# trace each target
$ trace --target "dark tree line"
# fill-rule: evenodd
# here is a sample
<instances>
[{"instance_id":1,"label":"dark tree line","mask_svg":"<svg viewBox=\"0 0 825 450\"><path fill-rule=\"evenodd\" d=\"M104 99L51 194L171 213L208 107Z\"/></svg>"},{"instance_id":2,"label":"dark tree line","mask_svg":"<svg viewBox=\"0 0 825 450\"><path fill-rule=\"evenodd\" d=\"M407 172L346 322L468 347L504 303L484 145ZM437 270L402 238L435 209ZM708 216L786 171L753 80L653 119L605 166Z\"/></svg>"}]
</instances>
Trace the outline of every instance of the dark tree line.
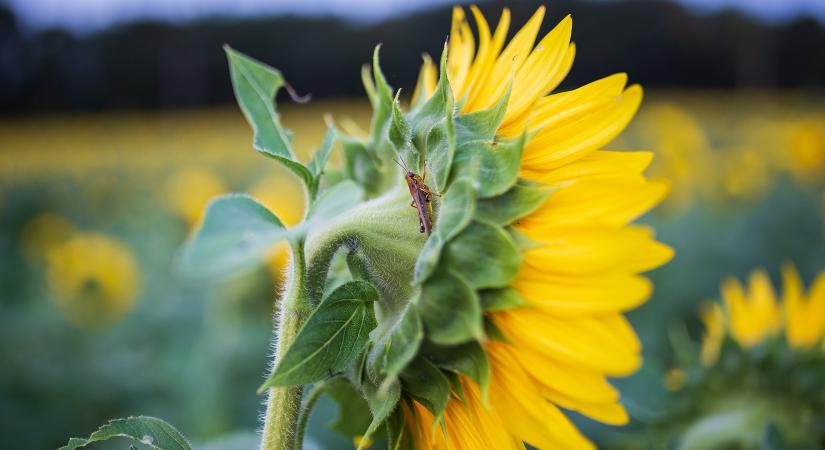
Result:
<instances>
[{"instance_id":1,"label":"dark tree line","mask_svg":"<svg viewBox=\"0 0 825 450\"><path fill-rule=\"evenodd\" d=\"M10 11L0 11L0 112L10 114L55 110L91 110L107 108L172 108L225 103L233 100L222 45L226 43L282 70L297 90L319 97L361 95L359 67L370 58L375 43L382 42L382 67L394 86L410 88L415 81L422 51L437 56L449 30L450 14L448 6L374 24L356 25L334 18L273 17L250 20L218 18L179 25L148 22L129 24L81 38L57 29L30 35L21 33ZM628 71L632 80L651 86L706 87L764 87L825 88L825 28L811 18L771 27L732 11L700 17L672 3L635 0L620 2L587 2L579 0L548 1L549 11L543 33L569 12L574 17L574 38L580 51L567 85L577 85L616 71ZM505 2L513 11L513 24L520 26L536 8L537 3L521 0ZM480 5L493 25L504 3L491 2Z\"/></svg>"}]
</instances>

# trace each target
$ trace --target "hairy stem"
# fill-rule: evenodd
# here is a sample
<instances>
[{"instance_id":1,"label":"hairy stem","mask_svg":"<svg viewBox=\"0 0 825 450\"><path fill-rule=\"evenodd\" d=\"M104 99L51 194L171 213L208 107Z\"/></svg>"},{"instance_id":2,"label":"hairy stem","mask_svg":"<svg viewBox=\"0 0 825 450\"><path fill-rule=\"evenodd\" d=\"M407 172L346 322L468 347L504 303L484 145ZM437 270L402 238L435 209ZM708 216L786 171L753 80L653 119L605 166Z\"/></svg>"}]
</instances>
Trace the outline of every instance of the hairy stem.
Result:
<instances>
[{"instance_id":1,"label":"hairy stem","mask_svg":"<svg viewBox=\"0 0 825 450\"><path fill-rule=\"evenodd\" d=\"M274 347L274 358L272 368L274 370L278 362L284 355L296 337L300 328L310 313L306 285L306 270L303 241L292 244L291 251L292 255L291 266L286 290L279 304L273 341ZM300 404L303 391L303 386L269 388L261 446L261 450L287 450L292 448L298 423Z\"/></svg>"}]
</instances>

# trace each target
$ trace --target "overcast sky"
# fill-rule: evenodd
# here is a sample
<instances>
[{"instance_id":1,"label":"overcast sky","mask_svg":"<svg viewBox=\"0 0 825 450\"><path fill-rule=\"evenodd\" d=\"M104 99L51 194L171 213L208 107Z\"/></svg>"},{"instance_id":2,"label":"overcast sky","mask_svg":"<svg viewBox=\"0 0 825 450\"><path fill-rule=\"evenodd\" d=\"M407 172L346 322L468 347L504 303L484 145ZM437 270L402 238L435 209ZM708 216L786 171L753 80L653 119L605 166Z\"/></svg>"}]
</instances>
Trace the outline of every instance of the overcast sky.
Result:
<instances>
[{"instance_id":1,"label":"overcast sky","mask_svg":"<svg viewBox=\"0 0 825 450\"><path fill-rule=\"evenodd\" d=\"M146 18L174 21L179 21L213 15L226 15L247 16L292 13L306 15L320 15L333 14L353 20L372 21L418 9L454 2L449 0L417 0L413 1L387 0L0 0L11 7L24 27L33 30L57 26L67 28L80 33L101 29L117 23ZM727 7L736 7L769 21L783 21L803 15L812 15L825 22L825 0L674 0L691 7L707 12ZM614 0L593 0L598 1L618 1Z\"/></svg>"}]
</instances>

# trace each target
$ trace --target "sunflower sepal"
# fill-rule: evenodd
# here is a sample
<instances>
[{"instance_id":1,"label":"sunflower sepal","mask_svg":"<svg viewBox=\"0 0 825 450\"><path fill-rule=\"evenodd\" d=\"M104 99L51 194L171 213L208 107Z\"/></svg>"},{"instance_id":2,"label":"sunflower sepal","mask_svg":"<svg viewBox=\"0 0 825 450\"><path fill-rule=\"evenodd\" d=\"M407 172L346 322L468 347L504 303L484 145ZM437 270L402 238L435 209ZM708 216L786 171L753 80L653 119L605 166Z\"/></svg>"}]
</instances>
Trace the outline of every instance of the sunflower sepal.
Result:
<instances>
[{"instance_id":1,"label":"sunflower sepal","mask_svg":"<svg viewBox=\"0 0 825 450\"><path fill-rule=\"evenodd\" d=\"M476 218L502 226L510 225L527 216L543 205L558 188L554 187L535 187L519 182L500 195L479 200L477 208Z\"/></svg>"},{"instance_id":2,"label":"sunflower sepal","mask_svg":"<svg viewBox=\"0 0 825 450\"><path fill-rule=\"evenodd\" d=\"M434 415L434 422L440 421L443 413L447 406L451 391L451 383L441 370L429 360L423 357L418 357L399 374L403 391L427 408Z\"/></svg>"},{"instance_id":3,"label":"sunflower sepal","mask_svg":"<svg viewBox=\"0 0 825 450\"><path fill-rule=\"evenodd\" d=\"M479 292L481 303L485 311L502 311L527 306L530 304L520 296L514 288L506 287L507 288L489 289L484 289Z\"/></svg>"},{"instance_id":4,"label":"sunflower sepal","mask_svg":"<svg viewBox=\"0 0 825 450\"><path fill-rule=\"evenodd\" d=\"M425 281L437 266L443 246L457 235L470 224L475 213L476 203L472 182L467 178L454 182L448 194L444 196L437 213L436 221L432 235L428 238L415 263L413 284L418 285Z\"/></svg>"},{"instance_id":5,"label":"sunflower sepal","mask_svg":"<svg viewBox=\"0 0 825 450\"><path fill-rule=\"evenodd\" d=\"M434 94L420 107L409 112L407 119L411 125L413 145L417 148L420 155L424 160L421 170L432 174L433 185L438 192L444 193L449 188L447 184L453 164L457 144L455 131L454 114L454 99L447 73L447 50L445 45L440 62L439 79Z\"/></svg>"},{"instance_id":6,"label":"sunflower sepal","mask_svg":"<svg viewBox=\"0 0 825 450\"><path fill-rule=\"evenodd\" d=\"M417 354L424 336L422 321L414 303L407 303L400 311L384 314L376 328L370 336L372 347L368 354L366 364L366 372L371 381L384 386L396 379L398 375Z\"/></svg>"},{"instance_id":7,"label":"sunflower sepal","mask_svg":"<svg viewBox=\"0 0 825 450\"><path fill-rule=\"evenodd\" d=\"M448 345L461 343L480 338L482 334L482 312L480 299L473 288L463 276L448 268L444 268L435 272L422 287L421 291L416 301L417 308L423 324L426 336L434 343Z\"/></svg>"},{"instance_id":8,"label":"sunflower sepal","mask_svg":"<svg viewBox=\"0 0 825 450\"><path fill-rule=\"evenodd\" d=\"M493 197L503 194L516 183L521 163L521 158L527 139L527 135L523 134L515 138L499 138L495 141L473 140L459 143L456 150L451 175L455 181L464 177L473 180L478 197L483 198Z\"/></svg>"},{"instance_id":9,"label":"sunflower sepal","mask_svg":"<svg viewBox=\"0 0 825 450\"><path fill-rule=\"evenodd\" d=\"M457 375L464 375L475 381L485 396L489 385L491 373L489 360L480 341L476 340L457 345L438 345L431 342L426 342L422 345L421 354L445 371Z\"/></svg>"},{"instance_id":10,"label":"sunflower sepal","mask_svg":"<svg viewBox=\"0 0 825 450\"><path fill-rule=\"evenodd\" d=\"M458 141L463 142L479 139L487 141L492 141L495 137L498 129L504 119L512 90L512 78L508 87L501 99L496 102L492 107L485 110L477 111L466 114L458 115L456 119L456 133Z\"/></svg>"},{"instance_id":11,"label":"sunflower sepal","mask_svg":"<svg viewBox=\"0 0 825 450\"><path fill-rule=\"evenodd\" d=\"M379 386L370 382L365 379L360 391L366 400L372 414L372 420L368 428L364 433L358 448L360 450L366 448L366 444L375 434L397 408L401 399L401 387L400 383L396 378L390 382Z\"/></svg>"},{"instance_id":12,"label":"sunflower sepal","mask_svg":"<svg viewBox=\"0 0 825 450\"><path fill-rule=\"evenodd\" d=\"M509 286L517 274L523 258L516 243L505 229L488 222L475 220L443 249L441 260L445 267L450 267L475 289L490 288L497 288Z\"/></svg>"}]
</instances>

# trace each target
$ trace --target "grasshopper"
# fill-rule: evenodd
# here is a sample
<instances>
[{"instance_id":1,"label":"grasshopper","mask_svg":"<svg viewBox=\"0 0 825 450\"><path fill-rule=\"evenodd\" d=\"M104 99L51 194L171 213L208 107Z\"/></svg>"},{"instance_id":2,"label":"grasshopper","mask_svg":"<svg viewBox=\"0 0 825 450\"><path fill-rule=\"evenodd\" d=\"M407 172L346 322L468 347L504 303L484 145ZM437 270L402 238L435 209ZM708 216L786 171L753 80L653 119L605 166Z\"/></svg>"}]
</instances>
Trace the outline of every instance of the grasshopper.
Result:
<instances>
[{"instance_id":1,"label":"grasshopper","mask_svg":"<svg viewBox=\"0 0 825 450\"><path fill-rule=\"evenodd\" d=\"M417 209L419 220L421 233L431 234L432 228L433 212L431 202L433 195L441 196L441 194L433 192L429 188L424 181L426 173L423 178L409 169L402 159L402 162L395 161L405 172L405 179L412 197L412 201L410 206Z\"/></svg>"}]
</instances>

